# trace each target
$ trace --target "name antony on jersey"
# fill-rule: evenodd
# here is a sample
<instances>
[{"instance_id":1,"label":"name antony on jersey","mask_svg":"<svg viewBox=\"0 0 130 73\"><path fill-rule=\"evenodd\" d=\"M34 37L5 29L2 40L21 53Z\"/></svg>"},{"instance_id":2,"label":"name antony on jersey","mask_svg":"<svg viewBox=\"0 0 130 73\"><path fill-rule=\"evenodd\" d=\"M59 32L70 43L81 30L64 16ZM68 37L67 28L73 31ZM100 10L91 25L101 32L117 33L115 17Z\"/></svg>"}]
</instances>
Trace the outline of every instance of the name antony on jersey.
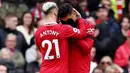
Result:
<instances>
[{"instance_id":1,"label":"name antony on jersey","mask_svg":"<svg viewBox=\"0 0 130 73\"><path fill-rule=\"evenodd\" d=\"M44 31L41 33L40 34L41 39L43 36L50 35L58 36L60 34L56 31L52 30L47 30L45 31Z\"/></svg>"}]
</instances>

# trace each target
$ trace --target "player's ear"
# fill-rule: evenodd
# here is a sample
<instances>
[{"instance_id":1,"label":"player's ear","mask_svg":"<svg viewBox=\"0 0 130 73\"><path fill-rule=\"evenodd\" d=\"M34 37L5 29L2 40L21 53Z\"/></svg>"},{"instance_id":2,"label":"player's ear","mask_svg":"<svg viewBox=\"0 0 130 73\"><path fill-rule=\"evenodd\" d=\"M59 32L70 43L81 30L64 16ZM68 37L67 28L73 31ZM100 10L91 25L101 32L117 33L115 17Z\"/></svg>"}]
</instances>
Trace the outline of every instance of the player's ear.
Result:
<instances>
[{"instance_id":1,"label":"player's ear","mask_svg":"<svg viewBox=\"0 0 130 73\"><path fill-rule=\"evenodd\" d=\"M54 11L54 15L57 16L58 14L58 10L55 9Z\"/></svg>"}]
</instances>

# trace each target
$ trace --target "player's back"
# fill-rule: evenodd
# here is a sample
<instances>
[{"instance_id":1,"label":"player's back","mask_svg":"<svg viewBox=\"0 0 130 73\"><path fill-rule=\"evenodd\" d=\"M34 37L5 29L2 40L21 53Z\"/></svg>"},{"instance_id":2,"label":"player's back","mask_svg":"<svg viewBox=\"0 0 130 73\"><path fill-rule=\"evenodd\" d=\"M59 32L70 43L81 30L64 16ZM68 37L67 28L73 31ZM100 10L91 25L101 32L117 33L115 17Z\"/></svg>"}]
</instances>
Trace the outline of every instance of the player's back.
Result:
<instances>
[{"instance_id":1,"label":"player's back","mask_svg":"<svg viewBox=\"0 0 130 73\"><path fill-rule=\"evenodd\" d=\"M42 63L40 71L40 73L68 73L68 41L67 37L64 36L65 32L64 34L64 30L65 28L61 26L65 26L63 25L57 24L59 25L48 26L44 26L39 28L35 35L36 41L36 43L39 49L42 54Z\"/></svg>"},{"instance_id":2,"label":"player's back","mask_svg":"<svg viewBox=\"0 0 130 73\"><path fill-rule=\"evenodd\" d=\"M80 47L79 48L79 43L78 45L77 41L69 41L70 45L69 43L70 46L69 51L69 73L89 73L90 67L90 54L86 55L83 54Z\"/></svg>"}]
</instances>

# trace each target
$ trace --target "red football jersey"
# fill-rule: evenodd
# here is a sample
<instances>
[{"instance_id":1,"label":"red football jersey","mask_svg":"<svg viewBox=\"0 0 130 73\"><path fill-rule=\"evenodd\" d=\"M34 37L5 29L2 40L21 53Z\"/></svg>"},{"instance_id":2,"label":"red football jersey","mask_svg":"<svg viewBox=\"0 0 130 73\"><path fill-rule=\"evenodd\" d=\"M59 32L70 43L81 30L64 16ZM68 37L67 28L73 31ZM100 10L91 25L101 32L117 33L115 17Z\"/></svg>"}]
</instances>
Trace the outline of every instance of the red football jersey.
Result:
<instances>
[{"instance_id":1,"label":"red football jersey","mask_svg":"<svg viewBox=\"0 0 130 73\"><path fill-rule=\"evenodd\" d=\"M71 41L70 44L71 45L69 49L69 73L89 73L90 69L90 62L91 58L90 57L90 53L94 40L90 39L91 38L87 38L84 40Z\"/></svg>"},{"instance_id":2,"label":"red football jersey","mask_svg":"<svg viewBox=\"0 0 130 73\"><path fill-rule=\"evenodd\" d=\"M90 55L91 49L94 43L94 40L90 38L87 38L83 40L75 40L71 41L73 40L69 41L70 45L69 43L69 73L89 73L90 69L90 62L91 58ZM88 23L84 23L86 24L86 28L89 28Z\"/></svg>"},{"instance_id":3,"label":"red football jersey","mask_svg":"<svg viewBox=\"0 0 130 73\"><path fill-rule=\"evenodd\" d=\"M42 55L42 63L40 71L40 73L68 73L68 38L84 38L86 35L85 31L86 31L84 27L85 27L85 26L82 19L79 19L79 24L81 25L79 25L81 29L80 30L75 28L72 28L71 26L59 24L55 25L47 26L40 27L37 31L35 35L35 40L36 44Z\"/></svg>"}]
</instances>

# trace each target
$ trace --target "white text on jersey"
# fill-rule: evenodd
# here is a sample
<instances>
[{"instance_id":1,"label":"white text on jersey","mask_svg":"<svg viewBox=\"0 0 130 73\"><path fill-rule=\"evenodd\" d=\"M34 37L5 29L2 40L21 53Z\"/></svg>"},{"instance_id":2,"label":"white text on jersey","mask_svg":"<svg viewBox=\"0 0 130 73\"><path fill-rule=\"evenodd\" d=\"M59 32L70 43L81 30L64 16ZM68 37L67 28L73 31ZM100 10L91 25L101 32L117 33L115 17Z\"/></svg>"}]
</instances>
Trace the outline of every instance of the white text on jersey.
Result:
<instances>
[{"instance_id":1,"label":"white text on jersey","mask_svg":"<svg viewBox=\"0 0 130 73\"><path fill-rule=\"evenodd\" d=\"M52 30L47 30L45 31L44 31L41 33L40 34L41 39L43 36L50 35L58 36L60 34L56 31Z\"/></svg>"}]
</instances>

